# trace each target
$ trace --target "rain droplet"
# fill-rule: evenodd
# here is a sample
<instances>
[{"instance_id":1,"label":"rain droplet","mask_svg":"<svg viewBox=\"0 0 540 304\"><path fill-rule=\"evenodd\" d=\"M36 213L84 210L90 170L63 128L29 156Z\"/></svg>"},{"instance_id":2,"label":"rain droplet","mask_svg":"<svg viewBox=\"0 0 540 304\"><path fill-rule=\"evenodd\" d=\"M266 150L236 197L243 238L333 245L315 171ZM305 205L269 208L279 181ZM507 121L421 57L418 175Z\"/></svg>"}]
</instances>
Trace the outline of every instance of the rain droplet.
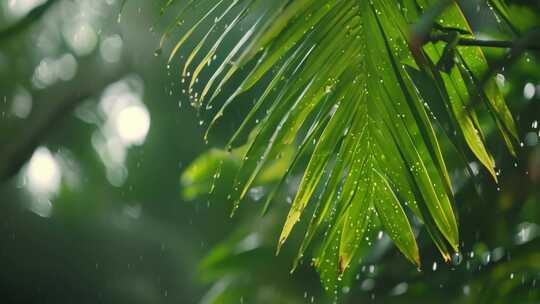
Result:
<instances>
[{"instance_id":1,"label":"rain droplet","mask_svg":"<svg viewBox=\"0 0 540 304\"><path fill-rule=\"evenodd\" d=\"M452 255L452 259L451 261L454 266L460 265L463 259L463 258L462 254L458 252L459 253L455 253Z\"/></svg>"}]
</instances>

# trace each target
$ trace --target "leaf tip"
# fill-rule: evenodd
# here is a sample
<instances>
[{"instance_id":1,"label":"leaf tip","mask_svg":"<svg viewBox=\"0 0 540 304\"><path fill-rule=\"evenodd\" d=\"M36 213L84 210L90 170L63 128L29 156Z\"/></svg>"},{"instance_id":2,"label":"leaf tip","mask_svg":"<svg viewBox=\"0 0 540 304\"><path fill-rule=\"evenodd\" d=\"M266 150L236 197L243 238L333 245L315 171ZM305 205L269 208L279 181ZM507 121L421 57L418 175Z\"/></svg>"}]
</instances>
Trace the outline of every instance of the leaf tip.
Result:
<instances>
[{"instance_id":1,"label":"leaf tip","mask_svg":"<svg viewBox=\"0 0 540 304\"><path fill-rule=\"evenodd\" d=\"M277 257L280 254L281 250L282 247L285 242L285 239L284 238L280 238L280 239L277 246L275 254Z\"/></svg>"},{"instance_id":2,"label":"leaf tip","mask_svg":"<svg viewBox=\"0 0 540 304\"><path fill-rule=\"evenodd\" d=\"M345 258L341 255L340 255L338 263L338 270L339 274L343 274L345 271L348 265L346 264L348 264L345 260Z\"/></svg>"}]
</instances>

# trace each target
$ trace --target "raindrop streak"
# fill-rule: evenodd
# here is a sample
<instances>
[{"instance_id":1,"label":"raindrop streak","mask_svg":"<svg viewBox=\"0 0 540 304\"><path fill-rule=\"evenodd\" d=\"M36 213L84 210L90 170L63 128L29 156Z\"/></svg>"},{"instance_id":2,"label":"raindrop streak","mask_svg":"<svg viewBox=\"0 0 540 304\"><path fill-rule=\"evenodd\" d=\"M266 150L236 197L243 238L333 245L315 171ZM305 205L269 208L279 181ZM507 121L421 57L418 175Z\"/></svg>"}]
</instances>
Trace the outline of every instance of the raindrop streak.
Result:
<instances>
[{"instance_id":1,"label":"raindrop streak","mask_svg":"<svg viewBox=\"0 0 540 304\"><path fill-rule=\"evenodd\" d=\"M223 160L221 160L217 169L215 173L212 178L212 182L211 187L209 193L209 194L213 194L215 190L216 186L216 182L221 176L221 172L223 165Z\"/></svg>"}]
</instances>

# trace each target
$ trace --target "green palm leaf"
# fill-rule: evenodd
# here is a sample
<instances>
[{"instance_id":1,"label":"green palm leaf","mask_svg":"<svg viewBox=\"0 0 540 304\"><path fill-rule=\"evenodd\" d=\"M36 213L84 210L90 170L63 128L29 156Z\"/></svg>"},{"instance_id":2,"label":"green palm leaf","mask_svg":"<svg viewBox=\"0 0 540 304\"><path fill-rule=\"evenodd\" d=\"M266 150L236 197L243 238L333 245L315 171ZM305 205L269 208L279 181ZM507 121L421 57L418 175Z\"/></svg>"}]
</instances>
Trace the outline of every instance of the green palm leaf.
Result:
<instances>
[{"instance_id":1,"label":"green palm leaf","mask_svg":"<svg viewBox=\"0 0 540 304\"><path fill-rule=\"evenodd\" d=\"M420 256L410 219L413 215L423 223L445 260L449 261L452 254L459 252L459 236L451 184L440 140L452 142L463 156L473 154L496 180L495 161L486 146L476 107L472 103L481 102L489 112L511 152L517 135L513 119L494 81L480 87L480 80L488 67L480 47L454 47L446 42L426 43L417 53L409 42L409 25L417 21L424 10L435 4L435 0L309 0L279 1L233 0L225 1L203 0L186 2L177 19L187 18L187 12L199 9L203 17L187 28L172 50L170 61L194 39L194 45L182 68L187 92L194 106L206 108L213 116L209 129L215 126L231 106L245 103L243 96L260 92L255 87L264 88L229 144L229 148L245 144L245 151L229 198L236 209L265 167L281 156L281 150L298 143L297 155L288 162L291 169L300 166L299 155L310 156L278 242L278 249L286 242L298 222L305 218L309 205L314 204L313 213L299 252L299 260L316 235L327 229L315 263L327 288L332 289L337 278L350 267L352 261L376 229L384 230L403 254L420 267ZM438 21L440 26L459 30L460 35L471 31L457 4L452 2ZM233 90L227 86L237 75L244 75L241 84ZM209 74L207 82L197 81L205 70ZM204 28L206 35L196 38L193 33ZM283 185L292 170L288 170L278 185ZM172 35L173 27L164 36L163 42ZM252 134L246 143L240 140L248 133ZM274 196L270 195L265 208L269 208ZM225 47L226 41L233 41L232 47ZM224 95L226 100L217 104ZM450 122L444 127L441 121Z\"/></svg>"}]
</instances>

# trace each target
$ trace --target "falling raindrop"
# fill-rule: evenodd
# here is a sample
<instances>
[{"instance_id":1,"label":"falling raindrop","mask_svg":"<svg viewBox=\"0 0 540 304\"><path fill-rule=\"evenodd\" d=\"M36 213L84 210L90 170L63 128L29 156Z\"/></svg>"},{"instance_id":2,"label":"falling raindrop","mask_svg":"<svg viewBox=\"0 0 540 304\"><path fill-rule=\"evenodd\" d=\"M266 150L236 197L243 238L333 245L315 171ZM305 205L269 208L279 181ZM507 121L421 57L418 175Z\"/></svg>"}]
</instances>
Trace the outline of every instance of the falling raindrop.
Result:
<instances>
[{"instance_id":1,"label":"falling raindrop","mask_svg":"<svg viewBox=\"0 0 540 304\"><path fill-rule=\"evenodd\" d=\"M469 285L465 285L464 287L463 285L463 293L466 297L467 296L470 294L470 287Z\"/></svg>"},{"instance_id":2,"label":"falling raindrop","mask_svg":"<svg viewBox=\"0 0 540 304\"><path fill-rule=\"evenodd\" d=\"M461 253L457 252L452 255L452 263L455 267L456 266L460 265L463 259L463 257Z\"/></svg>"},{"instance_id":3,"label":"falling raindrop","mask_svg":"<svg viewBox=\"0 0 540 304\"><path fill-rule=\"evenodd\" d=\"M408 285L406 282L402 282L397 285L392 289L391 294L396 296L401 295L406 293L408 289Z\"/></svg>"},{"instance_id":4,"label":"falling raindrop","mask_svg":"<svg viewBox=\"0 0 540 304\"><path fill-rule=\"evenodd\" d=\"M504 75L499 73L496 76L496 82L499 87L502 88L505 86L506 79Z\"/></svg>"},{"instance_id":5,"label":"falling raindrop","mask_svg":"<svg viewBox=\"0 0 540 304\"><path fill-rule=\"evenodd\" d=\"M535 95L536 88L535 87L532 83L528 83L524 86L523 93L524 97L529 100L533 98Z\"/></svg>"},{"instance_id":6,"label":"falling raindrop","mask_svg":"<svg viewBox=\"0 0 540 304\"><path fill-rule=\"evenodd\" d=\"M485 255L484 260L484 264L489 264L491 260L491 255L489 252Z\"/></svg>"}]
</instances>

